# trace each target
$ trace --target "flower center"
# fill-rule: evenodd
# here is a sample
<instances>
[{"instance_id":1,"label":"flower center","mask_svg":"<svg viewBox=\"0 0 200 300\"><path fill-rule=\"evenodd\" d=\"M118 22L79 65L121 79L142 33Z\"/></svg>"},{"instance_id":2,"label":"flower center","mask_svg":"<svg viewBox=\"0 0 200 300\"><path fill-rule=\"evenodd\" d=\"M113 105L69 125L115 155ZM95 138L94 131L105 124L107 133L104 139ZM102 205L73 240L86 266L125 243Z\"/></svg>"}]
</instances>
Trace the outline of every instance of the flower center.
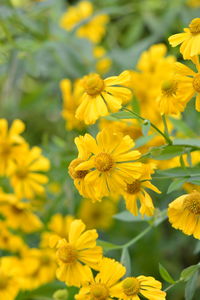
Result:
<instances>
[{"instance_id":1,"label":"flower center","mask_svg":"<svg viewBox=\"0 0 200 300\"><path fill-rule=\"evenodd\" d=\"M23 180L24 179L27 177L28 171L26 168L20 168L22 169L18 169L16 172L16 175L18 178Z\"/></svg>"},{"instance_id":2,"label":"flower center","mask_svg":"<svg viewBox=\"0 0 200 300\"><path fill-rule=\"evenodd\" d=\"M196 215L200 215L200 193L196 191L195 191L190 194L186 196L183 204L184 208L189 210L192 213Z\"/></svg>"},{"instance_id":3,"label":"flower center","mask_svg":"<svg viewBox=\"0 0 200 300\"><path fill-rule=\"evenodd\" d=\"M67 263L72 263L76 261L77 259L77 252L74 248L74 247L69 244L68 245L60 247L57 252L58 257L62 262Z\"/></svg>"},{"instance_id":4,"label":"flower center","mask_svg":"<svg viewBox=\"0 0 200 300\"><path fill-rule=\"evenodd\" d=\"M127 296L131 296L136 295L139 293L140 287L140 283L137 278L133 277L129 277L125 279L122 284L123 291Z\"/></svg>"},{"instance_id":5,"label":"flower center","mask_svg":"<svg viewBox=\"0 0 200 300\"><path fill-rule=\"evenodd\" d=\"M198 75L194 77L193 82L193 86L196 92L200 93L200 74L198 74Z\"/></svg>"},{"instance_id":6,"label":"flower center","mask_svg":"<svg viewBox=\"0 0 200 300\"><path fill-rule=\"evenodd\" d=\"M83 162L84 162L84 160L77 158L79 159L74 159L70 164L68 170L69 170L69 174L72 178L73 179L81 179L85 177L88 173L90 171L86 170L79 170L77 171L75 170L78 165Z\"/></svg>"},{"instance_id":7,"label":"flower center","mask_svg":"<svg viewBox=\"0 0 200 300\"><path fill-rule=\"evenodd\" d=\"M8 283L8 277L1 272L0 273L0 290L3 289L5 289Z\"/></svg>"},{"instance_id":8,"label":"flower center","mask_svg":"<svg viewBox=\"0 0 200 300\"><path fill-rule=\"evenodd\" d=\"M8 143L4 142L3 141L0 145L0 153L1 155L6 157L10 155L9 154L11 153L11 147Z\"/></svg>"},{"instance_id":9,"label":"flower center","mask_svg":"<svg viewBox=\"0 0 200 300\"><path fill-rule=\"evenodd\" d=\"M84 77L83 85L86 93L91 96L95 96L99 94L103 91L104 87L104 82L102 78L97 74L95 72Z\"/></svg>"},{"instance_id":10,"label":"flower center","mask_svg":"<svg viewBox=\"0 0 200 300\"><path fill-rule=\"evenodd\" d=\"M113 160L110 154L102 152L100 153L99 154L95 156L94 163L95 166L98 171L103 172L109 171L113 166L114 164Z\"/></svg>"},{"instance_id":11,"label":"flower center","mask_svg":"<svg viewBox=\"0 0 200 300\"><path fill-rule=\"evenodd\" d=\"M135 180L133 183L129 184L127 184L126 191L127 193L131 194L135 194L139 192L140 190L141 184L139 180Z\"/></svg>"},{"instance_id":12,"label":"flower center","mask_svg":"<svg viewBox=\"0 0 200 300\"><path fill-rule=\"evenodd\" d=\"M93 284L91 287L90 292L93 300L104 300L108 298L109 294L108 288L103 284Z\"/></svg>"},{"instance_id":13,"label":"flower center","mask_svg":"<svg viewBox=\"0 0 200 300\"><path fill-rule=\"evenodd\" d=\"M196 34L200 33L200 18L196 18L194 19L193 19L191 23L189 25L189 29L192 34Z\"/></svg>"},{"instance_id":14,"label":"flower center","mask_svg":"<svg viewBox=\"0 0 200 300\"><path fill-rule=\"evenodd\" d=\"M167 80L169 81L164 81L161 88L162 92L164 95L170 97L168 96L172 96L176 94L177 88L177 82L173 80Z\"/></svg>"}]
</instances>

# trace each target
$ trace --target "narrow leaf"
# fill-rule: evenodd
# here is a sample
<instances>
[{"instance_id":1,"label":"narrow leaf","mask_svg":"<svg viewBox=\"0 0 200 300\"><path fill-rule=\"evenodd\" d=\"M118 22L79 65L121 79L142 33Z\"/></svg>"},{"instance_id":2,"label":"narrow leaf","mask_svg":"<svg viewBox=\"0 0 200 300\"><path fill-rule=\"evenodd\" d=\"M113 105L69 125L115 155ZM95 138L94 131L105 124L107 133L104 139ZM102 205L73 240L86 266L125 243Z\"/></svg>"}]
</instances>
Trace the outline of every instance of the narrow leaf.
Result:
<instances>
[{"instance_id":1,"label":"narrow leaf","mask_svg":"<svg viewBox=\"0 0 200 300\"><path fill-rule=\"evenodd\" d=\"M175 281L166 269L160 264L159 265L159 271L162 278L167 282L173 284L175 283Z\"/></svg>"},{"instance_id":2,"label":"narrow leaf","mask_svg":"<svg viewBox=\"0 0 200 300\"><path fill-rule=\"evenodd\" d=\"M197 265L193 265L188 267L189 268L186 268L182 271L180 276L180 280L187 281L188 281L199 268L199 267L198 263Z\"/></svg>"},{"instance_id":3,"label":"narrow leaf","mask_svg":"<svg viewBox=\"0 0 200 300\"><path fill-rule=\"evenodd\" d=\"M120 262L126 267L126 276L130 276L131 274L131 260L130 255L128 249L129 248L124 247L126 248L123 248Z\"/></svg>"},{"instance_id":4,"label":"narrow leaf","mask_svg":"<svg viewBox=\"0 0 200 300\"><path fill-rule=\"evenodd\" d=\"M196 289L198 285L198 272L195 272L193 275L188 281L185 288L185 299L188 300L192 300L195 293Z\"/></svg>"}]
</instances>

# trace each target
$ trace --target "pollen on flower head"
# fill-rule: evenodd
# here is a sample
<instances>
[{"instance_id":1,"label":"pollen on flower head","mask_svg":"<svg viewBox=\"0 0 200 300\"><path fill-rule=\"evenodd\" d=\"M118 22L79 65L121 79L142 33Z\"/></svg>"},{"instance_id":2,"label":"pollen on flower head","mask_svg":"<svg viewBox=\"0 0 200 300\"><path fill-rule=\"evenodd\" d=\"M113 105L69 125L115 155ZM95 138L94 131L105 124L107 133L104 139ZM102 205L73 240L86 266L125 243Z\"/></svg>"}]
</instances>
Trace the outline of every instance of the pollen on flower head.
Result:
<instances>
[{"instance_id":1,"label":"pollen on flower head","mask_svg":"<svg viewBox=\"0 0 200 300\"><path fill-rule=\"evenodd\" d=\"M110 154L102 152L96 155L94 160L94 164L97 170L101 172L105 172L111 170L114 164L114 162Z\"/></svg>"},{"instance_id":2,"label":"pollen on flower head","mask_svg":"<svg viewBox=\"0 0 200 300\"><path fill-rule=\"evenodd\" d=\"M200 215L200 193L196 191L193 192L185 197L183 204L184 208L188 210L192 213L196 215Z\"/></svg>"},{"instance_id":3,"label":"pollen on flower head","mask_svg":"<svg viewBox=\"0 0 200 300\"><path fill-rule=\"evenodd\" d=\"M64 263L72 263L76 261L77 259L77 252L72 245L68 244L68 245L63 246L59 248L58 247L57 255L60 260Z\"/></svg>"},{"instance_id":4,"label":"pollen on flower head","mask_svg":"<svg viewBox=\"0 0 200 300\"><path fill-rule=\"evenodd\" d=\"M73 179L79 179L83 178L87 175L89 171L87 170L79 170L77 171L75 170L78 165L83 162L84 162L84 160L77 158L78 159L74 159L70 164L68 168L69 174L72 178Z\"/></svg>"},{"instance_id":5,"label":"pollen on flower head","mask_svg":"<svg viewBox=\"0 0 200 300\"><path fill-rule=\"evenodd\" d=\"M200 74L198 74L198 75L194 77L193 82L193 86L196 92L200 93Z\"/></svg>"},{"instance_id":6,"label":"pollen on flower head","mask_svg":"<svg viewBox=\"0 0 200 300\"><path fill-rule=\"evenodd\" d=\"M103 91L104 87L104 82L102 78L97 74L95 72L84 77L83 82L83 86L85 90L86 93L91 96L95 96L99 94Z\"/></svg>"},{"instance_id":7,"label":"pollen on flower head","mask_svg":"<svg viewBox=\"0 0 200 300\"><path fill-rule=\"evenodd\" d=\"M192 34L196 34L200 33L200 18L197 18L193 19L189 25L189 29Z\"/></svg>"},{"instance_id":8,"label":"pollen on flower head","mask_svg":"<svg viewBox=\"0 0 200 300\"><path fill-rule=\"evenodd\" d=\"M0 273L0 290L6 288L8 281L8 277L1 273L3 272L0 272Z\"/></svg>"},{"instance_id":9,"label":"pollen on flower head","mask_svg":"<svg viewBox=\"0 0 200 300\"><path fill-rule=\"evenodd\" d=\"M91 292L92 299L97 300L106 300L108 298L109 294L108 288L103 284L93 284L90 289L90 294Z\"/></svg>"},{"instance_id":10,"label":"pollen on flower head","mask_svg":"<svg viewBox=\"0 0 200 300\"><path fill-rule=\"evenodd\" d=\"M139 192L140 191L141 183L139 180L137 180L133 181L131 184L127 184L126 191L127 193L131 194L135 194Z\"/></svg>"},{"instance_id":11,"label":"pollen on flower head","mask_svg":"<svg viewBox=\"0 0 200 300\"><path fill-rule=\"evenodd\" d=\"M162 92L164 95L170 97L168 96L172 96L176 94L177 88L177 82L173 80L167 80L169 81L164 81L161 88Z\"/></svg>"},{"instance_id":12,"label":"pollen on flower head","mask_svg":"<svg viewBox=\"0 0 200 300\"><path fill-rule=\"evenodd\" d=\"M137 295L140 289L140 283L138 279L134 277L129 277L125 279L122 284L123 292L128 296L130 296Z\"/></svg>"},{"instance_id":13,"label":"pollen on flower head","mask_svg":"<svg viewBox=\"0 0 200 300\"><path fill-rule=\"evenodd\" d=\"M21 179L23 179L27 177L28 172L27 168L19 167L21 168L17 169L16 174L17 177Z\"/></svg>"}]
</instances>

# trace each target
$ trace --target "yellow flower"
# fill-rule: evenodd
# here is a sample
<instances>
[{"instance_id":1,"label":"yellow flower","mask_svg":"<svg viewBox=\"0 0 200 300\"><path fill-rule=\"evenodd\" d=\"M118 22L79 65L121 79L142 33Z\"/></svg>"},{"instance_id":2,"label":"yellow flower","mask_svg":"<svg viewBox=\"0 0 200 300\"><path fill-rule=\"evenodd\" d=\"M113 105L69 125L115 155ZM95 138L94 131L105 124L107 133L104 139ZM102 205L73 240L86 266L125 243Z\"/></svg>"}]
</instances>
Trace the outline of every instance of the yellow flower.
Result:
<instances>
[{"instance_id":1,"label":"yellow flower","mask_svg":"<svg viewBox=\"0 0 200 300\"><path fill-rule=\"evenodd\" d=\"M142 276L134 277L128 277L126 278L116 286L115 287L112 293L112 296L122 300L141 300L140 295L143 298L151 300L165 300L166 298L166 294L165 292L161 290L162 286L160 282L149 276L145 276L141 275Z\"/></svg>"},{"instance_id":2,"label":"yellow flower","mask_svg":"<svg viewBox=\"0 0 200 300\"><path fill-rule=\"evenodd\" d=\"M143 168L143 172L139 178L126 185L126 188L123 194L126 204L126 208L133 214L136 216L138 215L138 207L137 200L139 200L141 205L140 210L141 215L153 216L155 208L151 197L146 190L146 188L154 191L158 193L160 193L160 192L157 187L154 186L150 181L153 170L152 166L149 164L150 165L145 165Z\"/></svg>"},{"instance_id":3,"label":"yellow flower","mask_svg":"<svg viewBox=\"0 0 200 300\"><path fill-rule=\"evenodd\" d=\"M32 199L35 195L44 194L45 188L41 185L48 182L48 177L43 174L37 172L44 171L48 171L50 167L49 160L41 155L41 149L38 147L33 147L31 150L27 147L23 149L23 150L19 156L15 157L9 170L8 174L11 180L11 184L18 198L22 198L24 197L28 199Z\"/></svg>"},{"instance_id":4,"label":"yellow flower","mask_svg":"<svg viewBox=\"0 0 200 300\"><path fill-rule=\"evenodd\" d=\"M141 172L142 163L135 161L140 158L140 152L136 150L132 150L134 143L132 139L128 136L123 137L122 135L111 132L105 129L97 134L96 141L94 138L87 134L84 136L90 136L90 143L85 143L85 147L86 151L90 152L91 154L88 160L79 164L75 169L77 173L77 171L89 171L85 177L85 189L91 188L91 187L95 188L96 195L93 195L92 199L95 200L94 197L101 198L105 196L109 196L111 193L115 194L117 190L119 194L123 190L127 183L131 183L132 179L139 179Z\"/></svg>"},{"instance_id":5,"label":"yellow flower","mask_svg":"<svg viewBox=\"0 0 200 300\"><path fill-rule=\"evenodd\" d=\"M98 236L96 230L89 230L85 231L85 224L80 220L74 220L70 226L68 235L68 239L61 238L57 240L55 244L56 248L56 254L59 267L58 268L56 273L58 280L65 281L67 285L71 285L78 286L86 279L89 272L90 272L90 268L98 269L98 264L102 257L102 248L97 246L96 245L96 240Z\"/></svg>"},{"instance_id":6,"label":"yellow flower","mask_svg":"<svg viewBox=\"0 0 200 300\"><path fill-rule=\"evenodd\" d=\"M190 59L194 56L200 54L200 18L194 18L189 25L189 28L184 28L184 33L181 33L173 35L169 37L169 43L170 43L172 47L174 47L180 44L181 44L180 51L183 56L184 59Z\"/></svg>"},{"instance_id":7,"label":"yellow flower","mask_svg":"<svg viewBox=\"0 0 200 300\"><path fill-rule=\"evenodd\" d=\"M17 252L21 253L25 251L27 247L21 237L13 234L9 231L5 223L6 222L0 221L0 249L7 250L14 253Z\"/></svg>"},{"instance_id":8,"label":"yellow flower","mask_svg":"<svg viewBox=\"0 0 200 300\"><path fill-rule=\"evenodd\" d=\"M179 83L181 83L182 92L184 95L185 98L186 96L188 100L192 99L193 96L196 96L196 104L195 104L197 112L198 111L200 111L200 69L199 58L194 56L193 61L195 64L198 72L197 73L195 72L191 69L183 64L179 63L176 63L176 70L177 76Z\"/></svg>"},{"instance_id":9,"label":"yellow flower","mask_svg":"<svg viewBox=\"0 0 200 300\"><path fill-rule=\"evenodd\" d=\"M184 93L182 84L174 78L174 79L167 80L163 82L161 88L160 93L156 100L158 105L158 108L161 114L174 115L176 115L184 111L186 105L188 100L187 94Z\"/></svg>"},{"instance_id":10,"label":"yellow flower","mask_svg":"<svg viewBox=\"0 0 200 300\"><path fill-rule=\"evenodd\" d=\"M60 214L57 214L53 215L48 224L48 229L51 231L47 232L43 232L41 236L41 241L40 246L43 247L49 247L49 245L52 247L54 247L58 239L63 238L68 239L68 234L71 223L74 219L74 217L70 215L64 216L63 216Z\"/></svg>"},{"instance_id":11,"label":"yellow flower","mask_svg":"<svg viewBox=\"0 0 200 300\"><path fill-rule=\"evenodd\" d=\"M80 83L80 80L76 80L73 85L73 89L72 86L72 82L68 79L63 79L60 83L61 93L62 91L63 105L62 115L66 122L66 129L68 130L77 129L81 129L84 127L84 123L80 121L75 118L75 112L80 103L80 99L84 91L84 90Z\"/></svg>"},{"instance_id":12,"label":"yellow flower","mask_svg":"<svg viewBox=\"0 0 200 300\"><path fill-rule=\"evenodd\" d=\"M196 8L196 7L200 7L200 0L188 0L187 3L188 6Z\"/></svg>"},{"instance_id":13,"label":"yellow flower","mask_svg":"<svg viewBox=\"0 0 200 300\"><path fill-rule=\"evenodd\" d=\"M22 289L29 290L35 289L42 285L50 282L54 280L56 276L56 263L55 254L53 250L51 249L41 249L31 248L26 251L23 255L20 261L20 272L21 270L20 278L21 276L20 284Z\"/></svg>"},{"instance_id":14,"label":"yellow flower","mask_svg":"<svg viewBox=\"0 0 200 300\"><path fill-rule=\"evenodd\" d=\"M18 200L14 195L10 195L10 199L8 200L6 199L8 194L0 193L0 211L3 216L6 217L6 224L10 227L16 229L20 229L26 233L30 233L41 229L42 227L42 223L38 217L34 214L32 213L31 209L30 204L18 201Z\"/></svg>"},{"instance_id":15,"label":"yellow flower","mask_svg":"<svg viewBox=\"0 0 200 300\"><path fill-rule=\"evenodd\" d=\"M102 79L98 74L94 73L88 75L83 78L82 83L84 90L83 96L81 98L81 102L76 111L76 118L83 121L87 124L94 124L99 117L108 115L110 111L111 112L115 112L119 110L123 104L127 103L131 98L132 94L130 90L122 85L126 84L130 79L130 71L124 71L118 76L110 77L106 79Z\"/></svg>"},{"instance_id":16,"label":"yellow flower","mask_svg":"<svg viewBox=\"0 0 200 300\"><path fill-rule=\"evenodd\" d=\"M84 24L79 26L76 31L77 36L79 37L86 38L93 42L94 43L98 43L102 39L105 34L106 30L106 25L109 21L109 19L108 15L102 14L94 16L92 16L93 14L93 6L91 2L87 1L81 1L80 3L75 6L70 6L67 11L62 17L60 21L60 26L65 29L69 31L75 28L79 23L84 21ZM88 21L87 19L90 17Z\"/></svg>"},{"instance_id":17,"label":"yellow flower","mask_svg":"<svg viewBox=\"0 0 200 300\"><path fill-rule=\"evenodd\" d=\"M75 297L76 300L110 300L113 295L113 291L115 291L115 288L118 282L124 275L126 271L125 267L123 266L118 262L113 259L105 258L103 258L100 264L99 272L96 276L95 279L92 273L91 272L86 280L86 284L80 289L79 293Z\"/></svg>"},{"instance_id":18,"label":"yellow flower","mask_svg":"<svg viewBox=\"0 0 200 300\"><path fill-rule=\"evenodd\" d=\"M8 256L10 257L6 257L0 258L0 299L5 300L14 300L16 297L19 291L20 286L19 285L19 281L18 274L17 270L15 266L15 257L14 257Z\"/></svg>"},{"instance_id":19,"label":"yellow flower","mask_svg":"<svg viewBox=\"0 0 200 300\"><path fill-rule=\"evenodd\" d=\"M193 235L195 238L200 239L200 217L199 219L200 213L200 192L197 191L193 191L193 192L189 194L185 194L179 197L169 204L168 213L169 220L173 227L180 230L187 235Z\"/></svg>"},{"instance_id":20,"label":"yellow flower","mask_svg":"<svg viewBox=\"0 0 200 300\"><path fill-rule=\"evenodd\" d=\"M15 120L10 127L10 129L8 129L8 123L6 119L0 119L0 176L2 176L6 175L11 163L14 158L20 154L20 151L22 146L25 142L25 140L19 135L24 131L25 127L25 126L23 122L19 120Z\"/></svg>"},{"instance_id":21,"label":"yellow flower","mask_svg":"<svg viewBox=\"0 0 200 300\"><path fill-rule=\"evenodd\" d=\"M109 198L108 199L104 199L101 203L99 202L92 203L90 199L84 199L82 203L81 204L79 211L79 216L83 221L89 229L93 228L105 230L111 227L113 220L112 216L116 213L116 203Z\"/></svg>"}]
</instances>

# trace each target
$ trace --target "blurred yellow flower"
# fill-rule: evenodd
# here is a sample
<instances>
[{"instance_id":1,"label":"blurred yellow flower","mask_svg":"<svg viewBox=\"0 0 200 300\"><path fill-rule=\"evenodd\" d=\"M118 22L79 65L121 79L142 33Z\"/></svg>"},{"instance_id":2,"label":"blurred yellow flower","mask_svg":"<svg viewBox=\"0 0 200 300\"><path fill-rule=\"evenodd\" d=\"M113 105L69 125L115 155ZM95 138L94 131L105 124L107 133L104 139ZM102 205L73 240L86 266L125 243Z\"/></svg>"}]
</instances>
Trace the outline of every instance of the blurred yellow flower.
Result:
<instances>
[{"instance_id":1,"label":"blurred yellow flower","mask_svg":"<svg viewBox=\"0 0 200 300\"><path fill-rule=\"evenodd\" d=\"M100 264L100 266L98 274L97 274L95 278L92 273L89 273L87 279L86 277L86 282L75 297L76 300L95 300L99 299L100 300L104 300L111 299L112 296L113 298L113 291L115 291L115 287L120 279L123 277L126 271L125 267L118 262L113 259L105 258L103 258Z\"/></svg>"},{"instance_id":2,"label":"blurred yellow flower","mask_svg":"<svg viewBox=\"0 0 200 300\"><path fill-rule=\"evenodd\" d=\"M91 42L95 43L99 43L105 34L106 32L106 26L109 21L109 16L105 14L99 14L95 16L93 16L93 6L91 2L87 1L81 1L75 6L69 6L69 7L66 12L62 17L60 21L60 26L65 29L69 31L74 29L77 25L76 34L77 36L83 38L89 39ZM80 24L81 22L84 24ZM79 24L81 25L78 27Z\"/></svg>"},{"instance_id":3,"label":"blurred yellow flower","mask_svg":"<svg viewBox=\"0 0 200 300\"><path fill-rule=\"evenodd\" d=\"M181 85L182 92L187 99L189 100L193 98L193 96L196 96L196 101L195 106L197 111L200 111L200 68L199 57L195 56L197 57L193 57L193 61L196 65L197 73L195 72L191 69L183 64L177 62L175 65L176 69L175 69L178 76L178 82L182 84ZM199 39L200 41L200 36Z\"/></svg>"},{"instance_id":4,"label":"blurred yellow flower","mask_svg":"<svg viewBox=\"0 0 200 300\"><path fill-rule=\"evenodd\" d=\"M199 219L200 213L200 192L196 191L193 191L189 194L185 194L179 197L169 204L168 213L169 221L174 228L180 230L187 235L193 235L195 238L200 239L200 217Z\"/></svg>"},{"instance_id":5,"label":"blurred yellow flower","mask_svg":"<svg viewBox=\"0 0 200 300\"><path fill-rule=\"evenodd\" d=\"M106 51L104 47L100 46L96 46L95 48L94 46L93 53L94 56L97 60L96 65L96 69L97 73L102 74L103 74L107 73L110 69L112 62L112 60L108 57L106 55Z\"/></svg>"},{"instance_id":6,"label":"blurred yellow flower","mask_svg":"<svg viewBox=\"0 0 200 300\"><path fill-rule=\"evenodd\" d=\"M61 93L62 91L63 105L62 115L66 122L66 128L67 130L80 129L84 128L84 123L76 118L75 117L75 113L77 108L80 104L80 100L84 90L80 83L80 80L76 80L73 85L73 89L72 86L72 82L68 79L63 79L60 83Z\"/></svg>"},{"instance_id":7,"label":"blurred yellow flower","mask_svg":"<svg viewBox=\"0 0 200 300\"><path fill-rule=\"evenodd\" d=\"M83 200L80 206L78 215L86 225L88 229L96 228L97 229L106 230L110 228L113 223L113 215L116 214L117 209L116 204L117 206L116 202L112 201L113 200L109 198L105 198L101 203L99 202L92 203L90 199L83 199Z\"/></svg>"},{"instance_id":8,"label":"blurred yellow flower","mask_svg":"<svg viewBox=\"0 0 200 300\"><path fill-rule=\"evenodd\" d=\"M124 279L124 280L114 287L112 294L112 296L122 300L138 300L142 299L140 297L151 300L165 300L166 298L166 294L165 292L161 290L162 286L160 282L149 276L145 276L141 275L142 276L134 277L128 277Z\"/></svg>"},{"instance_id":9,"label":"blurred yellow flower","mask_svg":"<svg viewBox=\"0 0 200 300\"><path fill-rule=\"evenodd\" d=\"M188 6L196 8L196 7L200 7L200 0L188 0L187 3Z\"/></svg>"},{"instance_id":10,"label":"blurred yellow flower","mask_svg":"<svg viewBox=\"0 0 200 300\"><path fill-rule=\"evenodd\" d=\"M29 203L20 202L14 195L11 195L9 200L7 200L7 194L1 193L0 193L0 212L6 219L6 223L8 227L10 227L14 229L20 229L26 233L30 233L41 229L43 225L38 216L34 214L31 210L31 207Z\"/></svg>"},{"instance_id":11,"label":"blurred yellow flower","mask_svg":"<svg viewBox=\"0 0 200 300\"><path fill-rule=\"evenodd\" d=\"M20 135L25 129L25 126L23 122L17 119L13 121L12 125L11 125L9 130L8 128L8 123L6 119L0 119L0 176L4 176L6 175L11 163L12 163L12 160L20 154L21 148L25 141Z\"/></svg>"},{"instance_id":12,"label":"blurred yellow flower","mask_svg":"<svg viewBox=\"0 0 200 300\"><path fill-rule=\"evenodd\" d=\"M140 159L140 152L136 150L132 150L134 143L132 139L128 136L123 137L122 135L111 132L105 129L97 134L96 140L90 136L90 143L85 143L85 149L91 154L88 160L79 164L75 169L77 173L77 171L89 171L85 178L85 188L96 187L95 194L92 199L98 195L99 199L105 196L108 196L113 193L114 195L118 190L118 193L124 189L127 183L131 183L133 179L139 179L141 172L142 163L135 160ZM89 136L87 133L85 136Z\"/></svg>"},{"instance_id":13,"label":"blurred yellow flower","mask_svg":"<svg viewBox=\"0 0 200 300\"><path fill-rule=\"evenodd\" d=\"M4 257L0 258L0 299L5 300L12 300L16 299L16 297L19 291L20 286L19 283L19 279L17 270L15 266L15 257L7 256L9 257Z\"/></svg>"},{"instance_id":14,"label":"blurred yellow flower","mask_svg":"<svg viewBox=\"0 0 200 300\"><path fill-rule=\"evenodd\" d=\"M48 177L45 175L37 172L48 171L50 167L50 163L48 159L41 155L41 149L38 147L34 147L30 150L28 146L12 161L12 164L9 169L8 175L9 175L11 180L11 184L18 198L23 198L32 199L35 195L39 195L44 194L45 190L43 184L48 183Z\"/></svg>"},{"instance_id":15,"label":"blurred yellow flower","mask_svg":"<svg viewBox=\"0 0 200 300\"><path fill-rule=\"evenodd\" d=\"M69 229L71 224L71 223L74 219L74 217L70 215L64 216L63 216L60 214L56 214L52 216L47 226L50 231L46 231L41 234L41 241L40 246L46 248L50 246L55 246L54 242L52 245L52 241L56 241L61 238L69 239L68 238Z\"/></svg>"},{"instance_id":16,"label":"blurred yellow flower","mask_svg":"<svg viewBox=\"0 0 200 300\"><path fill-rule=\"evenodd\" d=\"M170 36L168 40L172 47L174 47L180 44L181 44L180 51L183 56L184 59L190 59L194 56L200 54L200 18L194 18L190 23L188 28L184 28L184 33L180 33Z\"/></svg>"},{"instance_id":17,"label":"blurred yellow flower","mask_svg":"<svg viewBox=\"0 0 200 300\"><path fill-rule=\"evenodd\" d=\"M127 103L131 99L132 95L131 90L123 86L130 80L130 71L124 71L118 76L113 76L106 79L102 79L97 73L92 73L84 77L81 82L84 89L83 95L80 101L81 102L76 111L76 118L83 121L88 125L90 124L94 124L99 117L108 115L110 111L111 112L115 112L119 110L123 104Z\"/></svg>"},{"instance_id":18,"label":"blurred yellow flower","mask_svg":"<svg viewBox=\"0 0 200 300\"><path fill-rule=\"evenodd\" d=\"M96 245L96 240L98 237L96 230L89 230L85 231L85 224L80 220L74 220L70 226L68 235L68 239L62 238L61 237L56 239L53 244L55 245L56 249L56 255L59 266L56 273L58 279L65 282L69 286L73 285L79 287L86 279L89 272L90 274L90 268L97 270L99 262L102 257L102 248L97 246Z\"/></svg>"},{"instance_id":19,"label":"blurred yellow flower","mask_svg":"<svg viewBox=\"0 0 200 300\"><path fill-rule=\"evenodd\" d=\"M140 210L141 215L153 216L155 208L151 197L146 190L147 189L153 190L153 191L157 193L161 193L157 187L153 185L150 181L151 177L151 174L154 172L152 164L148 164L143 166L143 172L139 178L127 184L125 189L123 193L122 194L124 198L126 203L126 207L130 212L136 216L138 215L138 207L137 200L139 200L141 205Z\"/></svg>"}]
</instances>

